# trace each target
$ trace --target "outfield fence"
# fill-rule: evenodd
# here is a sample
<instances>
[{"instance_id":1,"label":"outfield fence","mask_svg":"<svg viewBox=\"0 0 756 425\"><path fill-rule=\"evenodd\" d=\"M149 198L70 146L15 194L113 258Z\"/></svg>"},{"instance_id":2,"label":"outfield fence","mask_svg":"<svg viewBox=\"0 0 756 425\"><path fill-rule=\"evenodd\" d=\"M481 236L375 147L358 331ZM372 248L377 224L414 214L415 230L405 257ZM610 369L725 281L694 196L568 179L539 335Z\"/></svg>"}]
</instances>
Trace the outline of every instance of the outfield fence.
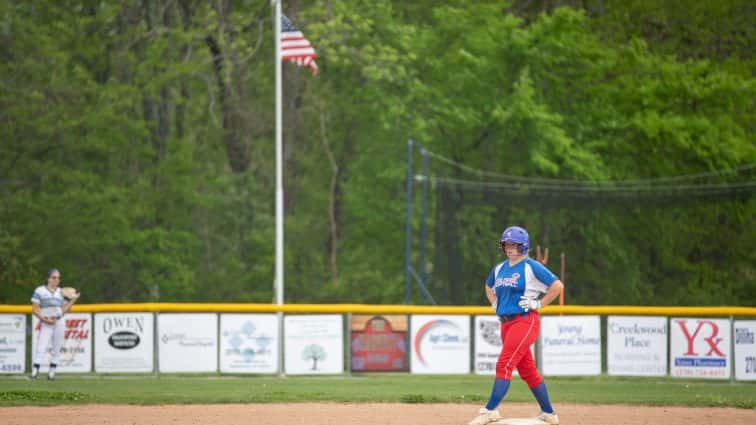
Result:
<instances>
[{"instance_id":1,"label":"outfield fence","mask_svg":"<svg viewBox=\"0 0 756 425\"><path fill-rule=\"evenodd\" d=\"M333 304L132 303L75 305L66 316L66 332L58 371L62 373L196 373L309 375L388 371L418 374L493 374L501 344L498 319L488 307ZM532 350L542 375L590 376L604 374L623 376L664 376L732 380L756 380L756 307L547 306L542 311L540 335ZM31 305L0 305L0 374L24 374L29 368L39 329L39 320L31 315Z\"/></svg>"}]
</instances>

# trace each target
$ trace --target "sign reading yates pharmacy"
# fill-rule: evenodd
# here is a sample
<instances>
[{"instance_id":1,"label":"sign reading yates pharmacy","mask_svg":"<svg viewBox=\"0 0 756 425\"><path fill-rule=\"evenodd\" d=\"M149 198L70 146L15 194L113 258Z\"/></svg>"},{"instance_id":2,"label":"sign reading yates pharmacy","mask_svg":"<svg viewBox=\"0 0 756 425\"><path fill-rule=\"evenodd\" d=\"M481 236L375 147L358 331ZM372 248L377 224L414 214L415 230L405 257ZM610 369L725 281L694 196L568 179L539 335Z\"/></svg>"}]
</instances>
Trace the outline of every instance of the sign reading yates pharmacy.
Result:
<instances>
[{"instance_id":1,"label":"sign reading yates pharmacy","mask_svg":"<svg viewBox=\"0 0 756 425\"><path fill-rule=\"evenodd\" d=\"M672 376L719 379L726 379L730 377L731 347L731 328L730 321L726 319L692 318L671 318L670 325L671 346L670 353L670 370Z\"/></svg>"}]
</instances>

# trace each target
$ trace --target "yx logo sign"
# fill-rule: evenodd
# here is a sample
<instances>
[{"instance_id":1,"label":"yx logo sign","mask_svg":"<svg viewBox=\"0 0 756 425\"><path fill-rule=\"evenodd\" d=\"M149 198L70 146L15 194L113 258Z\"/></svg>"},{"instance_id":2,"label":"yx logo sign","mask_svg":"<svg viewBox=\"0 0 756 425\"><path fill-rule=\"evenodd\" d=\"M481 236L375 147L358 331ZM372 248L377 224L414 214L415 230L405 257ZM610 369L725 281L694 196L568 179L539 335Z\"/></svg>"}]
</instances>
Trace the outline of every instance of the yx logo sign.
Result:
<instances>
[{"instance_id":1,"label":"yx logo sign","mask_svg":"<svg viewBox=\"0 0 756 425\"><path fill-rule=\"evenodd\" d=\"M730 377L731 361L730 343L731 339L731 324L729 320L718 319L674 318L671 320L670 335L671 340L670 359L670 369L672 376L720 379L726 379Z\"/></svg>"},{"instance_id":2,"label":"yx logo sign","mask_svg":"<svg viewBox=\"0 0 756 425\"><path fill-rule=\"evenodd\" d=\"M719 345L722 342L723 338L718 336L720 329L716 323L710 320L699 320L692 335L688 328L687 320L675 320L676 324L680 326L682 332L687 341L687 350L684 354L694 356L698 355L695 351L694 343L697 337L702 336L703 341L708 345L709 350L706 356L710 356L713 354L721 357L725 357L725 354L720 350ZM706 326L709 336L703 336L707 334L705 330L703 334L701 331Z\"/></svg>"}]
</instances>

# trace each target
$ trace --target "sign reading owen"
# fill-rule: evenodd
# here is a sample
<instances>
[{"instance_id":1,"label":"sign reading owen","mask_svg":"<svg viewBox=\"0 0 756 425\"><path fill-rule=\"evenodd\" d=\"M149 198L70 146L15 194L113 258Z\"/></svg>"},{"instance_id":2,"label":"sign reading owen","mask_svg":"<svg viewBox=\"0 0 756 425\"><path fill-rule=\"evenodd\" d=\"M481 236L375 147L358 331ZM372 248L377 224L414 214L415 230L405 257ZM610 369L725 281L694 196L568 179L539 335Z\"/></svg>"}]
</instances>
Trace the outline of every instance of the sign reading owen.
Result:
<instances>
[{"instance_id":1,"label":"sign reading owen","mask_svg":"<svg viewBox=\"0 0 756 425\"><path fill-rule=\"evenodd\" d=\"M154 328L153 315L149 313L108 313L95 315L95 371L100 373L105 372L129 373L127 372L141 373L153 371L153 342Z\"/></svg>"}]
</instances>

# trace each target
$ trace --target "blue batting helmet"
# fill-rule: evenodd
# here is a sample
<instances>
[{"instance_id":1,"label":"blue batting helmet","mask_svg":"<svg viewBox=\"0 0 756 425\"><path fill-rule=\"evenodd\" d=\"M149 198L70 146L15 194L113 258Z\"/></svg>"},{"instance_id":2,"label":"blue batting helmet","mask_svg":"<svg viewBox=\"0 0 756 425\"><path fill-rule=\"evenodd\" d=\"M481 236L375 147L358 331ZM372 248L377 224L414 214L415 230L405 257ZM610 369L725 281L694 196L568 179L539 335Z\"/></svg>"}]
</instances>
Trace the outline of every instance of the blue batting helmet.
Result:
<instances>
[{"instance_id":1,"label":"blue batting helmet","mask_svg":"<svg viewBox=\"0 0 756 425\"><path fill-rule=\"evenodd\" d=\"M519 250L520 254L525 254L528 252L530 245L530 241L528 232L524 228L516 226L512 226L505 229L501 236L500 244L501 244L503 249L503 243L507 242L519 244Z\"/></svg>"}]
</instances>

